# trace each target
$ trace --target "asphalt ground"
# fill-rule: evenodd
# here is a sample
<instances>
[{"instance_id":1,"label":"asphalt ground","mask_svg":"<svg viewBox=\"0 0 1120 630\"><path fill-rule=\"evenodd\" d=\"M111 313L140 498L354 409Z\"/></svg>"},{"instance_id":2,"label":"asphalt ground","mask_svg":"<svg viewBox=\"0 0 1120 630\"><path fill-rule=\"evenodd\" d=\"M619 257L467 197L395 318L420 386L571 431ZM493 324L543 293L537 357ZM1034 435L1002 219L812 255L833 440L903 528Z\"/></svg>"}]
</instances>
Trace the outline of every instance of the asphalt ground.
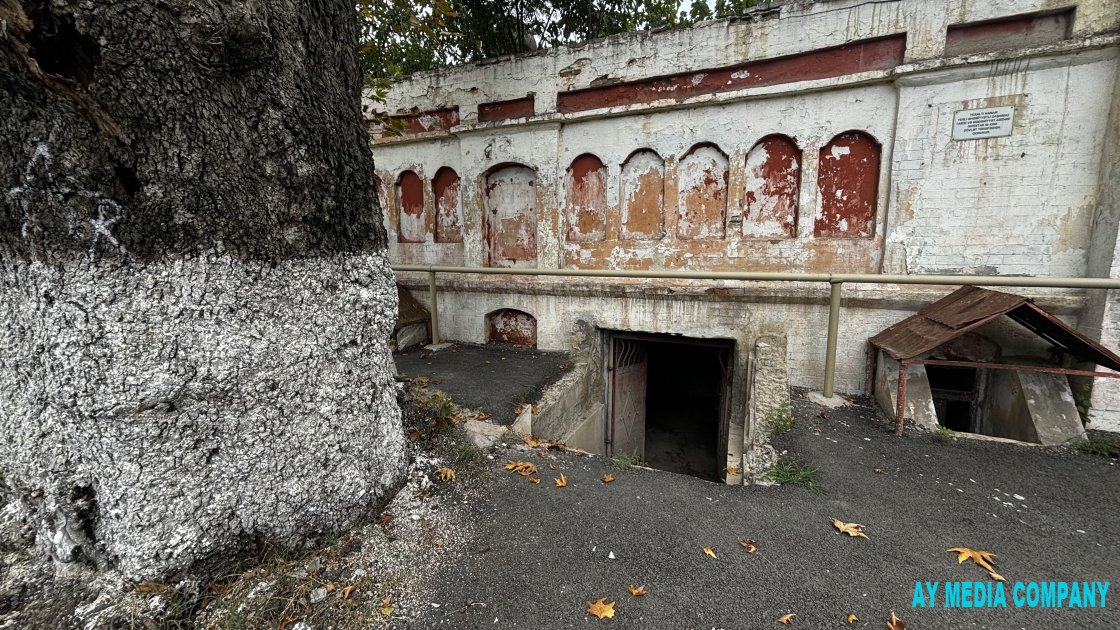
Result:
<instances>
[{"instance_id":1,"label":"asphalt ground","mask_svg":"<svg viewBox=\"0 0 1120 630\"><path fill-rule=\"evenodd\" d=\"M914 630L924 628L1120 628L1120 591L1113 585L1105 610L1015 609L1010 588L1016 581L1114 581L1120 573L1120 509L1117 504L1120 469L1116 460L1072 452L946 437L912 430L899 439L874 408L857 404L829 412L794 394L795 427L773 441L791 457L818 470L819 493L797 486L729 486L649 469L614 470L610 459L549 451L557 470L525 446L495 452L491 487L470 507L475 525L465 555L446 561L434 579L434 593L428 608L415 613L410 628L591 628L694 629L883 627L892 610ZM996 553L996 569L1007 578L1008 609L944 609L940 591L935 609L911 609L915 581L988 581L986 571L968 561L961 566L947 549L958 545ZM500 468L506 458L530 460L540 467L543 479L539 486ZM615 602L615 617L599 620L586 613L587 604L600 598ZM869 540L838 534L830 518L863 524ZM741 537L758 540L758 553L748 554L736 541ZM631 597L628 585L645 585L649 595ZM778 625L779 615L797 614L789 626ZM569 482L558 489L552 480L562 472ZM850 626L844 621L850 612L861 620ZM617 478L608 485L599 480L608 472ZM713 547L716 559L704 554L705 546Z\"/></svg>"},{"instance_id":2,"label":"asphalt ground","mask_svg":"<svg viewBox=\"0 0 1120 630\"><path fill-rule=\"evenodd\" d=\"M399 376L413 378L422 376L429 379L430 386L443 391L457 404L472 409L479 409L489 413L492 422L505 425L512 424L517 417L513 410L522 403L536 403L544 389L562 377L570 359L567 353L542 351L504 344L475 345L458 342L447 348L433 352L419 348L393 354Z\"/></svg>"}]
</instances>

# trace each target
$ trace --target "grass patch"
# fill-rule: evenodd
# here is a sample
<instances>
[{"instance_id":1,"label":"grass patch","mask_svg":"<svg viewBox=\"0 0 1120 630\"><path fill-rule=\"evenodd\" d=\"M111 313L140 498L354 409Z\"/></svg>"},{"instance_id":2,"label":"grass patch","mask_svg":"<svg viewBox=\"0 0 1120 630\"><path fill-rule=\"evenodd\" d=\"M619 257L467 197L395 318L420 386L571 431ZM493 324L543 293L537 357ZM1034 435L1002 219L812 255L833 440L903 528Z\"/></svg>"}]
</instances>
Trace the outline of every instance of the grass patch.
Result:
<instances>
[{"instance_id":1,"label":"grass patch","mask_svg":"<svg viewBox=\"0 0 1120 630\"><path fill-rule=\"evenodd\" d=\"M1086 433L1086 441L1077 444L1073 447L1078 451L1084 454L1102 457L1120 457L1120 441L1116 437L1094 431L1090 431Z\"/></svg>"},{"instance_id":2,"label":"grass patch","mask_svg":"<svg viewBox=\"0 0 1120 630\"><path fill-rule=\"evenodd\" d=\"M819 478L820 474L818 470L789 458L781 458L769 472L766 478L782 485L788 484L801 486L813 492L820 492Z\"/></svg>"},{"instance_id":3,"label":"grass patch","mask_svg":"<svg viewBox=\"0 0 1120 630\"><path fill-rule=\"evenodd\" d=\"M948 428L942 425L938 425L936 432L933 435L934 440L940 442L946 442L955 437L955 432Z\"/></svg>"},{"instance_id":4,"label":"grass patch","mask_svg":"<svg viewBox=\"0 0 1120 630\"><path fill-rule=\"evenodd\" d=\"M438 447L438 453L460 478L470 481L483 478L490 469L485 452L474 444L461 426L458 425L448 431L445 442Z\"/></svg>"},{"instance_id":5,"label":"grass patch","mask_svg":"<svg viewBox=\"0 0 1120 630\"><path fill-rule=\"evenodd\" d=\"M764 423L769 429L771 436L776 436L787 432L793 428L795 423L795 418L790 412L790 407L788 401L777 408L768 413L764 418Z\"/></svg>"},{"instance_id":6,"label":"grass patch","mask_svg":"<svg viewBox=\"0 0 1120 630\"><path fill-rule=\"evenodd\" d=\"M620 453L611 458L611 464L613 469L621 471L625 471L643 465L640 456L636 453Z\"/></svg>"}]
</instances>

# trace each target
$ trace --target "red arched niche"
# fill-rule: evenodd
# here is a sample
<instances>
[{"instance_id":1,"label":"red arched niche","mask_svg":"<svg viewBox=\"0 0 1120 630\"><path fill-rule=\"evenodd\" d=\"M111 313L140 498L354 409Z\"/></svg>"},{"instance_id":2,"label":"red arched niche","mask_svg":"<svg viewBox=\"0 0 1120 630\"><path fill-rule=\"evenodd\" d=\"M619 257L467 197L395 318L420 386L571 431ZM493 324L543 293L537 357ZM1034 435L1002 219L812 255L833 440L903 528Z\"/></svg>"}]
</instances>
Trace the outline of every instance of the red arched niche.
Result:
<instances>
[{"instance_id":1,"label":"red arched niche","mask_svg":"<svg viewBox=\"0 0 1120 630\"><path fill-rule=\"evenodd\" d=\"M742 214L742 235L746 237L767 238L796 236L801 172L801 152L794 141L787 136L777 134L763 137L747 154L746 161Z\"/></svg>"},{"instance_id":2,"label":"red arched niche","mask_svg":"<svg viewBox=\"0 0 1120 630\"><path fill-rule=\"evenodd\" d=\"M398 243L421 243L425 241L426 229L424 214L424 196L423 183L420 177L413 171L404 171L399 176L395 189L398 214Z\"/></svg>"},{"instance_id":3,"label":"red arched niche","mask_svg":"<svg viewBox=\"0 0 1120 630\"><path fill-rule=\"evenodd\" d=\"M655 152L648 149L641 149L632 153L622 165L620 186L621 190L621 235L624 240L657 240L663 238L664 160Z\"/></svg>"},{"instance_id":4,"label":"red arched niche","mask_svg":"<svg viewBox=\"0 0 1120 630\"><path fill-rule=\"evenodd\" d=\"M432 181L434 204L436 215L434 241L442 243L455 243L462 242L462 227L460 197L460 179L456 172L450 167L442 167L436 173Z\"/></svg>"},{"instance_id":5,"label":"red arched niche","mask_svg":"<svg viewBox=\"0 0 1120 630\"><path fill-rule=\"evenodd\" d=\"M819 159L818 188L820 199L820 210L815 219L814 232L815 237L828 237L851 238L868 237L873 235L879 177L881 146L872 136L860 131L849 131L836 136L820 150Z\"/></svg>"},{"instance_id":6,"label":"red arched niche","mask_svg":"<svg viewBox=\"0 0 1120 630\"><path fill-rule=\"evenodd\" d=\"M605 234L606 179L607 169L598 157L592 154L582 154L573 161L568 170L566 197L565 218L567 229L567 241L572 242L588 242L601 241Z\"/></svg>"},{"instance_id":7,"label":"red arched niche","mask_svg":"<svg viewBox=\"0 0 1120 630\"><path fill-rule=\"evenodd\" d=\"M487 314L488 342L508 343L521 346L536 347L537 343L537 321L531 314L515 309L500 309Z\"/></svg>"},{"instance_id":8,"label":"red arched niche","mask_svg":"<svg viewBox=\"0 0 1120 630\"><path fill-rule=\"evenodd\" d=\"M728 177L728 158L715 144L703 143L695 146L680 160L677 173L679 195L677 236L681 239L722 239L725 235L726 205Z\"/></svg>"},{"instance_id":9,"label":"red arched niche","mask_svg":"<svg viewBox=\"0 0 1120 630\"><path fill-rule=\"evenodd\" d=\"M535 172L529 167L517 164L495 166L485 177L484 192L485 211L484 215L487 251L487 265L493 267L535 267L537 260L537 246L536 242L537 222Z\"/></svg>"}]
</instances>

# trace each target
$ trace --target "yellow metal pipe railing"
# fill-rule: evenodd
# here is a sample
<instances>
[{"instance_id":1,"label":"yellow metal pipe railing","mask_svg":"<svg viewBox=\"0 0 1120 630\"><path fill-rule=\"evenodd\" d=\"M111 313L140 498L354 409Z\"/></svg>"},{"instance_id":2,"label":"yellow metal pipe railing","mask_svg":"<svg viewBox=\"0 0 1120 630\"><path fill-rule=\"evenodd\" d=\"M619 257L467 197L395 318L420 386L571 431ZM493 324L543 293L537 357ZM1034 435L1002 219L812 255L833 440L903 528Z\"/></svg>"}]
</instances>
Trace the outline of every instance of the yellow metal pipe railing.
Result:
<instances>
[{"instance_id":1,"label":"yellow metal pipe railing","mask_svg":"<svg viewBox=\"0 0 1120 630\"><path fill-rule=\"evenodd\" d=\"M915 275L764 272L651 270L559 269L488 268L401 264L391 266L395 272L424 272L428 273L432 339L434 344L439 342L436 278L437 273L461 274L612 278L710 280L725 280L755 282L814 282L830 284L830 294L826 349L824 395L831 398L834 394L836 357L842 287L844 283L863 284L998 286L1005 287L1095 289L1120 289L1120 279L1015 276Z\"/></svg>"}]
</instances>

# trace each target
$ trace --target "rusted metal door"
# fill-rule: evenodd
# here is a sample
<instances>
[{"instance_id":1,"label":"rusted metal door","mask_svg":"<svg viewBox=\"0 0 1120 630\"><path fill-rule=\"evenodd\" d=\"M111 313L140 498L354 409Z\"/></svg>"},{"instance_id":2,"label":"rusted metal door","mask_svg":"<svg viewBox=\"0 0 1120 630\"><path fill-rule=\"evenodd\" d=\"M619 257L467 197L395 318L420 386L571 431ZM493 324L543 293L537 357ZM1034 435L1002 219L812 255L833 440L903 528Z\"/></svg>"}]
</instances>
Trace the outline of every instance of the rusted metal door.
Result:
<instances>
[{"instance_id":1,"label":"rusted metal door","mask_svg":"<svg viewBox=\"0 0 1120 630\"><path fill-rule=\"evenodd\" d=\"M609 452L611 456L618 454L634 455L644 460L647 380L648 370L648 359L643 343L639 341L615 338L613 342L611 374L611 417L610 432L611 440Z\"/></svg>"},{"instance_id":2,"label":"rusted metal door","mask_svg":"<svg viewBox=\"0 0 1120 630\"><path fill-rule=\"evenodd\" d=\"M512 165L498 169L487 176L485 189L487 262L489 267L535 267L537 260L536 232L537 227L535 175L533 170L521 165Z\"/></svg>"}]
</instances>

